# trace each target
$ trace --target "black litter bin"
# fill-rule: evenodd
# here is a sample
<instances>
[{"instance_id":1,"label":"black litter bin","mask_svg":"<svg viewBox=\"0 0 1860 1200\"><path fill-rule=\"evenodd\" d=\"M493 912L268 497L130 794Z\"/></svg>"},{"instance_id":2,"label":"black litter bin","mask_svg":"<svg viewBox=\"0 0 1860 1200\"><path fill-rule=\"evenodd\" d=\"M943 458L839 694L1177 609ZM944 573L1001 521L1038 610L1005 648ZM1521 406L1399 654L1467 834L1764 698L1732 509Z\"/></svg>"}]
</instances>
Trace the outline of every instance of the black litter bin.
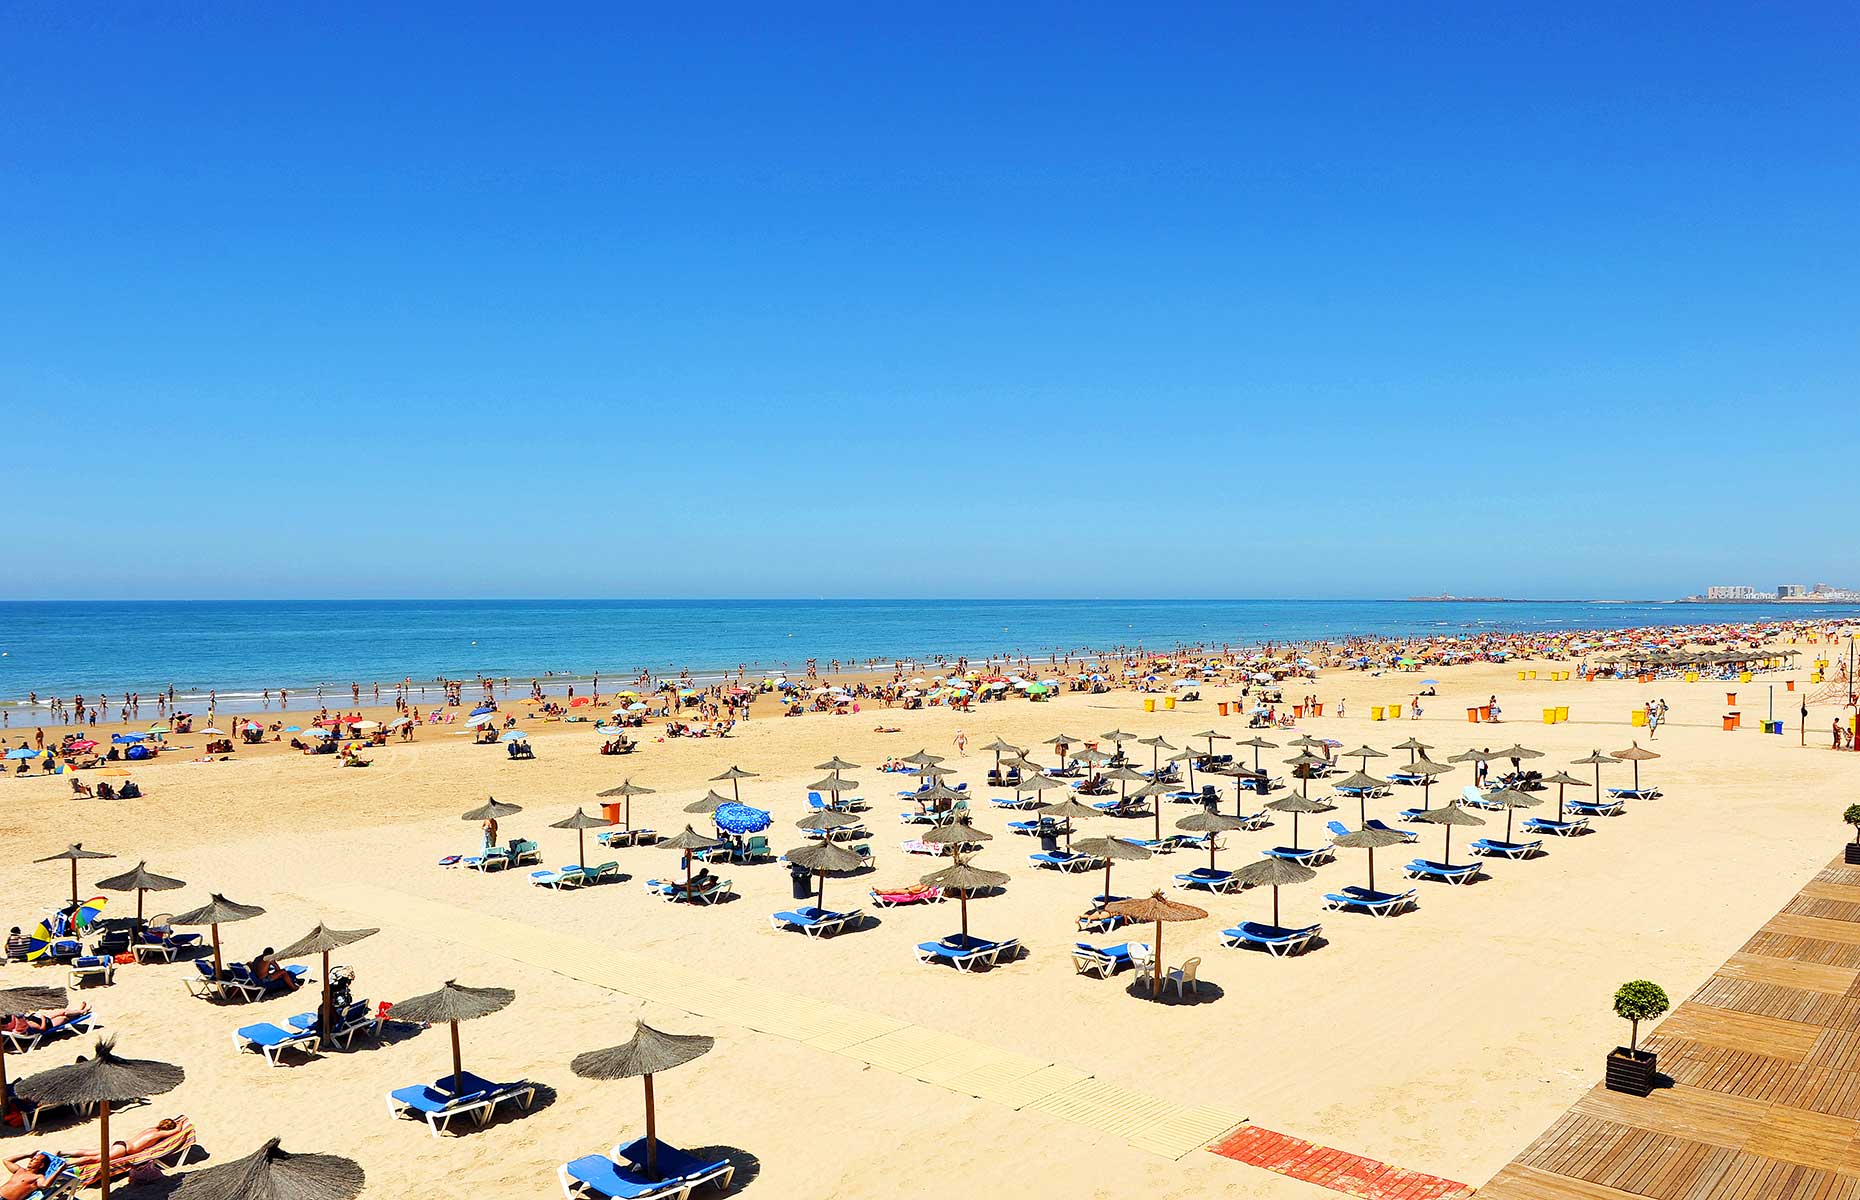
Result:
<instances>
[{"instance_id":1,"label":"black litter bin","mask_svg":"<svg viewBox=\"0 0 1860 1200\"><path fill-rule=\"evenodd\" d=\"M792 897L797 900L810 898L813 894L813 878L812 873L797 865L789 865L791 880Z\"/></svg>"},{"instance_id":2,"label":"black litter bin","mask_svg":"<svg viewBox=\"0 0 1860 1200\"><path fill-rule=\"evenodd\" d=\"M1039 836L1042 851L1047 852L1053 852L1058 850L1058 836L1050 833L1041 833Z\"/></svg>"}]
</instances>

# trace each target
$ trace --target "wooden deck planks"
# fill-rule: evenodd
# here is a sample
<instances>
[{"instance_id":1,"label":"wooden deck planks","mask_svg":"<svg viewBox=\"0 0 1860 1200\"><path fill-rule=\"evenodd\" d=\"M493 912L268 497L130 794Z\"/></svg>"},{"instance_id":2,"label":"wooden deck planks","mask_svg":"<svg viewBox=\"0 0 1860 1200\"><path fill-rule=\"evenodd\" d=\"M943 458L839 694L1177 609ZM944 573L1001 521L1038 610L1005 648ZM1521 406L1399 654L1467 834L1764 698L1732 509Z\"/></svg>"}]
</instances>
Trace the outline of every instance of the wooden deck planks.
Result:
<instances>
[{"instance_id":1,"label":"wooden deck planks","mask_svg":"<svg viewBox=\"0 0 1860 1200\"><path fill-rule=\"evenodd\" d=\"M1641 1099L1593 1088L1479 1191L1484 1200L1860 1200L1860 872L1835 862L1814 877L1695 993L1644 1039L1672 1083Z\"/></svg>"}]
</instances>

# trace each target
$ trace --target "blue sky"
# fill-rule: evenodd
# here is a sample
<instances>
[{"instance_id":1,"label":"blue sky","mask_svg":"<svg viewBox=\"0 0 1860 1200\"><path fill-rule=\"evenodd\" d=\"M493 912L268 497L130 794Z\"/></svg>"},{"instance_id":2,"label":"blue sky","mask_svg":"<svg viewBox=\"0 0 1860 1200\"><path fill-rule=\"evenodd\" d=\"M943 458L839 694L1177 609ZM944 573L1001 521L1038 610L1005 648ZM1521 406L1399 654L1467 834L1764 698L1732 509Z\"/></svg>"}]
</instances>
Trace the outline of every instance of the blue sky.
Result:
<instances>
[{"instance_id":1,"label":"blue sky","mask_svg":"<svg viewBox=\"0 0 1860 1200\"><path fill-rule=\"evenodd\" d=\"M718 6L692 15L609 6L446 5L297 8L5 5L0 43L0 398L6 459L0 487L16 538L0 596L1409 595L1662 596L1725 582L1860 581L1854 544L1860 318L1860 11L1849 5L1595 6L1227 6Z\"/></svg>"}]
</instances>

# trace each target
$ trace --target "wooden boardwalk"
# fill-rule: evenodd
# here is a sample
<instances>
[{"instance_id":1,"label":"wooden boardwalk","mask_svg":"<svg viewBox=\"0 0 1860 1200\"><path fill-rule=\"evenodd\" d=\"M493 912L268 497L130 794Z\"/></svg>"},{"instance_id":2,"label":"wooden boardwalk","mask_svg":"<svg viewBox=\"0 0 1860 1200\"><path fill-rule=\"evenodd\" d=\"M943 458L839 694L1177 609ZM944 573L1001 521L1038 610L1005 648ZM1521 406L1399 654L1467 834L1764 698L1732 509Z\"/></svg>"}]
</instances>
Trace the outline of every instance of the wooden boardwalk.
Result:
<instances>
[{"instance_id":1,"label":"wooden boardwalk","mask_svg":"<svg viewBox=\"0 0 1860 1200\"><path fill-rule=\"evenodd\" d=\"M1691 997L1672 1012L1643 1043L1659 1053L1659 1070L1674 1082L1643 1100L1594 1088L1477 1193L1481 1200L1832 1200L1860 1200L1860 870L1835 861L1820 872Z\"/></svg>"}]
</instances>

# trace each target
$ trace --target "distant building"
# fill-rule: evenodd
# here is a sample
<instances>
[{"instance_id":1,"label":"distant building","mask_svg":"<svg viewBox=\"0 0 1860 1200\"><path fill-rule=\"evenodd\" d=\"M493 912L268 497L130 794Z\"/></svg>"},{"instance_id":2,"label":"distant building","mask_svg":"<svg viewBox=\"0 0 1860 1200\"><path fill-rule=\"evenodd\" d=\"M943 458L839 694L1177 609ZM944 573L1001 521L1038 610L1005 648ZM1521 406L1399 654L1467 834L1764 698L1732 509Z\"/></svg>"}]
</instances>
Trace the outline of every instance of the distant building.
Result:
<instances>
[{"instance_id":1,"label":"distant building","mask_svg":"<svg viewBox=\"0 0 1860 1200\"><path fill-rule=\"evenodd\" d=\"M1706 596L1707 600L1730 601L1750 600L1759 598L1759 594L1754 587L1746 585L1715 585L1708 588Z\"/></svg>"},{"instance_id":2,"label":"distant building","mask_svg":"<svg viewBox=\"0 0 1860 1200\"><path fill-rule=\"evenodd\" d=\"M1777 598L1792 598L1801 597L1807 594L1807 589L1805 585L1797 584L1783 584L1777 586L1776 592Z\"/></svg>"}]
</instances>

